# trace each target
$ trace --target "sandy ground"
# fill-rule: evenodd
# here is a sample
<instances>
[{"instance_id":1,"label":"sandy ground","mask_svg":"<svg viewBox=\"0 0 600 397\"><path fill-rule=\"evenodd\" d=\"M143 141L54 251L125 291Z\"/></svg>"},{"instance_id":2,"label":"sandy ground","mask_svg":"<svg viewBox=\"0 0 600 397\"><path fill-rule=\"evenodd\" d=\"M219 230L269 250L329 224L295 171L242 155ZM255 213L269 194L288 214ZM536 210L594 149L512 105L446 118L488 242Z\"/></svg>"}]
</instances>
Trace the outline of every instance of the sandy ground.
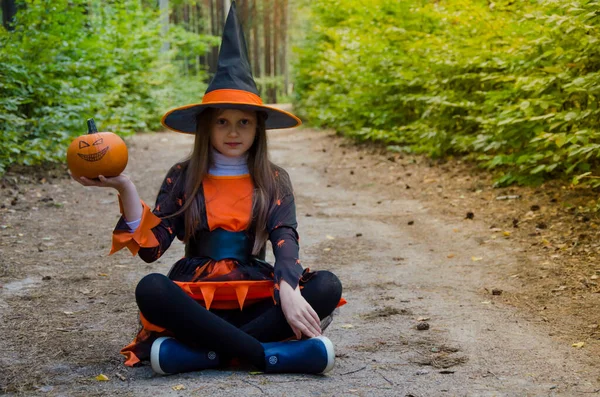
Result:
<instances>
[{"instance_id":1,"label":"sandy ground","mask_svg":"<svg viewBox=\"0 0 600 397\"><path fill-rule=\"evenodd\" d=\"M118 217L117 195L107 190L87 188L51 173L34 183L18 180L3 189L4 207L0 213L0 335L0 389L12 395L76 396L117 395L198 396L202 395L345 396L585 396L600 392L593 350L573 348L565 335L557 337L557 325L532 316L530 311L507 304L505 291L515 287L514 275L526 261L536 262L536 256L524 253L522 244L508 238L490 238L489 226L477 218L468 221L437 205L434 198L421 197L400 181L395 164L381 164L377 158L346 156L346 144L330 134L306 129L271 133L271 159L289 171L295 186L303 264L311 268L335 271L344 284L344 296L348 301L325 333L336 345L336 367L326 376L251 374L252 369L200 372L166 377L154 376L149 367L131 368L123 367L119 349L130 341L137 329L137 312L133 296L136 282L148 272L166 272L183 253L183 246L177 243L156 263L146 264L124 250L108 258L111 231ZM129 139L130 161L127 170L145 201L152 204L167 168L187 154L193 139L181 134L142 134ZM416 329L420 322L428 322L429 330ZM98 374L106 374L108 381L94 380Z\"/></svg>"}]
</instances>

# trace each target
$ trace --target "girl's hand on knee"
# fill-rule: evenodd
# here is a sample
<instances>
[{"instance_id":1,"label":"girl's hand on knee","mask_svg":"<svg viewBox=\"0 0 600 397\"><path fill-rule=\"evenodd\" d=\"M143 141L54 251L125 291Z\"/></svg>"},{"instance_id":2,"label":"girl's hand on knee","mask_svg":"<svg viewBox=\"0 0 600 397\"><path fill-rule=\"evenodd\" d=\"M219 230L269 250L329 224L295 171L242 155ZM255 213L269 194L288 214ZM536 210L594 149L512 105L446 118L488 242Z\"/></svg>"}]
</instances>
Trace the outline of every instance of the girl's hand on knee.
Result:
<instances>
[{"instance_id":1,"label":"girl's hand on knee","mask_svg":"<svg viewBox=\"0 0 600 397\"><path fill-rule=\"evenodd\" d=\"M292 329L297 339L301 338L303 334L309 337L315 337L321 335L321 330L319 317L311 306L300 293L300 288L298 287L294 290L286 281L281 280L279 292L282 310L288 323Z\"/></svg>"}]
</instances>

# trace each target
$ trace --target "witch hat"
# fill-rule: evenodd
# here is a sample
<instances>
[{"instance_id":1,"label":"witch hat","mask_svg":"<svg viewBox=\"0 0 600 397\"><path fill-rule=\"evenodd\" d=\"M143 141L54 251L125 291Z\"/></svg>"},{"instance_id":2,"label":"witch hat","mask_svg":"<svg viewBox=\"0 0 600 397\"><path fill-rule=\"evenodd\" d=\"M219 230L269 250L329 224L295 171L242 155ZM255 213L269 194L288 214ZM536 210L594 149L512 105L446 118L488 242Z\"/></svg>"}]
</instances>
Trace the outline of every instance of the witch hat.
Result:
<instances>
[{"instance_id":1,"label":"witch hat","mask_svg":"<svg viewBox=\"0 0 600 397\"><path fill-rule=\"evenodd\" d=\"M235 1L232 1L224 28L219 55L217 70L204 95L201 103L187 105L170 110L162 117L161 124L165 127L178 132L187 133L196 133L196 121L197 115L207 108L232 109L237 109L249 111L260 111L267 114L266 129L276 129L296 127L301 124L300 119L292 114L276 108L263 105L253 78L248 57L247 49L242 27L237 17Z\"/></svg>"}]
</instances>

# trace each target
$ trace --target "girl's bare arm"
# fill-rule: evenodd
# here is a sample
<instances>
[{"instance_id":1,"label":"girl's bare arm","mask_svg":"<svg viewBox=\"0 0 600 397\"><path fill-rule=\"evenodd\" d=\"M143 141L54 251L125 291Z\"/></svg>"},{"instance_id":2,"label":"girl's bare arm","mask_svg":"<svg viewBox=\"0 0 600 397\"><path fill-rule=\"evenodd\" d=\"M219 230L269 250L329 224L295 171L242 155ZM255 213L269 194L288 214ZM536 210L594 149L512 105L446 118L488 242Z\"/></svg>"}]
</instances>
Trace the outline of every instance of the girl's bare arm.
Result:
<instances>
[{"instance_id":1,"label":"girl's bare arm","mask_svg":"<svg viewBox=\"0 0 600 397\"><path fill-rule=\"evenodd\" d=\"M123 216L129 221L134 221L140 219L142 215L142 206L140 202L140 198L136 188L132 181L125 175L122 174L115 177L107 178L101 175L99 176L98 180L85 178L86 177L72 178L84 186L109 187L116 189L120 196L123 207Z\"/></svg>"}]
</instances>

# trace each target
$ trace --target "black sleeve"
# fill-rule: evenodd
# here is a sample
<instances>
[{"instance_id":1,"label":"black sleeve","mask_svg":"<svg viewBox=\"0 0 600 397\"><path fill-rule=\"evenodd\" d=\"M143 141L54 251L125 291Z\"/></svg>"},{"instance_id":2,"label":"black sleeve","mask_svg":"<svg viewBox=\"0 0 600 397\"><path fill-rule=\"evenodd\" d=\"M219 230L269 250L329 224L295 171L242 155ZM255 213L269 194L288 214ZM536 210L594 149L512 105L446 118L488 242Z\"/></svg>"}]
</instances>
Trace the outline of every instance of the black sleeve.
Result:
<instances>
[{"instance_id":1,"label":"black sleeve","mask_svg":"<svg viewBox=\"0 0 600 397\"><path fill-rule=\"evenodd\" d=\"M268 220L267 229L273 249L273 253L275 257L274 272L275 283L278 286L281 280L285 280L292 288L296 288L303 271L299 257L299 236L296 229L297 225L295 203L293 192L289 189L281 198L276 201ZM287 174L283 176L288 180Z\"/></svg>"},{"instance_id":2,"label":"black sleeve","mask_svg":"<svg viewBox=\"0 0 600 397\"><path fill-rule=\"evenodd\" d=\"M152 262L158 259L169 247L176 236L182 241L185 234L183 213L175 216L170 216L179 210L183 205L185 199L182 187L182 168L179 164L171 168L167 174L158 193L154 209L150 213L150 209L143 203L144 210L141 223L136 231L132 233L135 240L135 234L142 235L147 232L148 225L151 221L145 221L152 219L156 225L151 228L151 231L158 243L142 245L138 244L139 249L137 252L142 259L146 262ZM128 232L129 229L123 216L122 215L115 229L115 233L120 232Z\"/></svg>"}]
</instances>

